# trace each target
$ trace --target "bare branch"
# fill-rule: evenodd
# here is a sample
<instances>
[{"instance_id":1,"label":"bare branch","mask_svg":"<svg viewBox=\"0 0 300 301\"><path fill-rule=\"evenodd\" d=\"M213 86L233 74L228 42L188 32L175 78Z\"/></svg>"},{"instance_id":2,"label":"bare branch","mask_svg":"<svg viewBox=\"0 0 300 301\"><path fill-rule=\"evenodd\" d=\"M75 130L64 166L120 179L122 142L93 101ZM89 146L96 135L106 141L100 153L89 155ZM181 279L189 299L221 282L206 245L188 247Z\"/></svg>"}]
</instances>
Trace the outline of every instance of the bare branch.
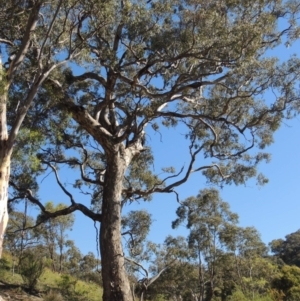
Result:
<instances>
[{"instance_id":1,"label":"bare branch","mask_svg":"<svg viewBox=\"0 0 300 301\"><path fill-rule=\"evenodd\" d=\"M13 61L11 62L8 73L9 80L11 80L13 76L13 74L16 68L21 64L24 59L25 55L26 55L30 45L30 39L31 33L35 30L37 23L40 9L43 1L37 1L32 8L26 27L20 47Z\"/></svg>"},{"instance_id":2,"label":"bare branch","mask_svg":"<svg viewBox=\"0 0 300 301\"><path fill-rule=\"evenodd\" d=\"M101 76L100 75L93 72L86 72L80 75L76 76L75 76L71 74L68 75L68 81L70 84L74 82L80 81L88 79L92 79L97 81L97 82L101 83L103 87L106 87L107 83L105 79Z\"/></svg>"},{"instance_id":3,"label":"bare branch","mask_svg":"<svg viewBox=\"0 0 300 301\"><path fill-rule=\"evenodd\" d=\"M46 210L42 203L35 197L33 195L32 191L29 189L25 189L25 190L18 187L14 182L10 181L10 185L15 188L15 189L21 193L23 198L27 198L30 202L38 206L43 214L43 218L41 222L38 224L40 224L50 218L54 218L56 217L70 214L76 211L80 211L85 215L95 221L101 222L102 216L101 214L95 213L82 204L73 202L70 206L54 212L50 212Z\"/></svg>"},{"instance_id":4,"label":"bare branch","mask_svg":"<svg viewBox=\"0 0 300 301\"><path fill-rule=\"evenodd\" d=\"M41 50L40 48L38 59L37 59L39 63L41 69L42 67L41 58L44 48L45 45L47 40L48 39L50 34L52 30L58 14L63 1L61 0L60 0L58 4L55 12L52 19L49 27L47 31L43 42L42 43Z\"/></svg>"},{"instance_id":5,"label":"bare branch","mask_svg":"<svg viewBox=\"0 0 300 301\"><path fill-rule=\"evenodd\" d=\"M75 203L73 196L64 186L61 182L58 176L58 173L56 168L50 163L46 161L42 160L41 162L47 165L51 168L55 175L56 179L56 180L58 184L65 194L69 197L72 204L76 204Z\"/></svg>"},{"instance_id":6,"label":"bare branch","mask_svg":"<svg viewBox=\"0 0 300 301\"><path fill-rule=\"evenodd\" d=\"M14 46L14 43L9 40L0 38L0 43L2 43L12 46Z\"/></svg>"},{"instance_id":7,"label":"bare branch","mask_svg":"<svg viewBox=\"0 0 300 301\"><path fill-rule=\"evenodd\" d=\"M131 263L136 265L142 269L144 271L147 278L148 280L148 271L140 264L132 259L125 257L124 258L125 260Z\"/></svg>"}]
</instances>

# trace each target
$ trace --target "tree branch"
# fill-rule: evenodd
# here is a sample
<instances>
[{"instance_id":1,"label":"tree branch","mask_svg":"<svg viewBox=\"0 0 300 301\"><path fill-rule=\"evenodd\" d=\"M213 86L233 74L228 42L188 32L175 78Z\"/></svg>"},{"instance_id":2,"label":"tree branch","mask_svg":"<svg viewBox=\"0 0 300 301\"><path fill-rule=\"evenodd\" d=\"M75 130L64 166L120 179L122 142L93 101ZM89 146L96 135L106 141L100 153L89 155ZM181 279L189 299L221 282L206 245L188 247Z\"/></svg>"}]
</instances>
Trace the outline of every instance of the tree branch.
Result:
<instances>
[{"instance_id":1,"label":"tree branch","mask_svg":"<svg viewBox=\"0 0 300 301\"><path fill-rule=\"evenodd\" d=\"M43 1L37 1L33 6L29 17L28 20L21 44L16 56L11 63L8 71L8 75L9 81L11 81L13 76L13 74L17 67L21 64L24 59L25 55L26 55L30 45L30 39L31 33L35 30L37 23L40 9L42 5Z\"/></svg>"},{"instance_id":2,"label":"tree branch","mask_svg":"<svg viewBox=\"0 0 300 301\"><path fill-rule=\"evenodd\" d=\"M10 180L10 185L15 189L21 193L23 198L27 198L30 202L38 206L43 214L44 219L43 220L40 224L50 218L54 218L56 217L70 214L76 211L80 211L85 215L95 221L101 222L102 216L101 214L95 213L82 204L74 202L68 207L62 209L54 212L50 212L46 210L42 203L36 198L33 195L32 191L29 189L22 189L20 188L11 181Z\"/></svg>"}]
</instances>

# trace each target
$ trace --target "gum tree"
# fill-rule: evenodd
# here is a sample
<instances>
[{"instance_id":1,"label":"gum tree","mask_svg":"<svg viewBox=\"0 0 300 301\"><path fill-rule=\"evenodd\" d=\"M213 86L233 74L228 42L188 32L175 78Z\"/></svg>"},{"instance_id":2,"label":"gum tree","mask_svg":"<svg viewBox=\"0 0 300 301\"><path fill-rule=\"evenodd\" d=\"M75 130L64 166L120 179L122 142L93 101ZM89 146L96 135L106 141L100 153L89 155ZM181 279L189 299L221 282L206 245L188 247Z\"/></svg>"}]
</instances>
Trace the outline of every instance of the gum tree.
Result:
<instances>
[{"instance_id":1,"label":"gum tree","mask_svg":"<svg viewBox=\"0 0 300 301\"><path fill-rule=\"evenodd\" d=\"M216 285L216 279L218 276L218 262L225 252L229 249L235 238L235 231L238 220L237 214L231 212L228 203L224 202L220 197L218 190L214 189L206 189L199 192L198 197L190 197L181 203L176 212L178 218L171 224L175 228L183 223L189 230L188 240L189 246L192 249L198 265L198 281L199 293L198 291L199 300L205 300L209 301L213 298Z\"/></svg>"},{"instance_id":2,"label":"gum tree","mask_svg":"<svg viewBox=\"0 0 300 301\"><path fill-rule=\"evenodd\" d=\"M0 24L0 41L3 52L0 61L0 189L0 256L1 258L3 238L8 219L7 206L11 163L14 147L18 140L18 135L28 113L44 118L41 107L48 106L44 103L37 102L37 95L44 82L55 69L69 61L74 61L79 55L84 45L85 41L81 34L81 28L84 17L78 1L69 1L55 0L51 1L37 0L22 1L24 0L1 1ZM26 150L32 151L30 144L35 140L42 141L44 137L29 131L21 132L22 143L18 145L24 148L24 158L30 159L30 152L26 154ZM27 119L27 130L30 123L34 123L35 119ZM22 172L19 168L17 176L22 178ZM91 36L92 31L88 31Z\"/></svg>"},{"instance_id":3,"label":"gum tree","mask_svg":"<svg viewBox=\"0 0 300 301\"><path fill-rule=\"evenodd\" d=\"M283 63L270 56L272 49L281 44L283 38L290 44L299 36L297 21L299 4L295 1L259 0L244 1L234 0L212 1L193 0L179 1L121 1L113 0L108 2L96 1L81 2L79 20L77 38L86 41L83 55L81 60L52 74L45 82L38 98L51 103L47 111L47 118L39 119L38 125L48 144L38 155L38 161L53 172L59 186L70 199L71 204L62 214L78 209L101 225L99 238L102 264L103 300L133 300L124 265L124 257L121 240L121 212L123 204L141 199L150 199L153 193L174 193L178 197L176 188L187 181L192 173L201 172L210 181L221 185L230 183L241 184L251 177L257 176L256 167L261 161L270 159L263 149L272 142L272 135L280 125L283 118L291 116L292 110L299 99L297 84L300 73L300 61L295 57ZM178 170L164 167L165 177L156 175L152 166L158 154L152 154L150 135L155 131L163 134L178 128L184 133L189 155L189 163ZM61 164L79 171L73 187L65 185L59 178L59 168ZM18 192L40 206L46 218L50 216L34 193L14 184ZM76 199L73 188L89 196L93 206L90 210ZM262 184L266 180L258 174L258 179Z\"/></svg>"}]
</instances>

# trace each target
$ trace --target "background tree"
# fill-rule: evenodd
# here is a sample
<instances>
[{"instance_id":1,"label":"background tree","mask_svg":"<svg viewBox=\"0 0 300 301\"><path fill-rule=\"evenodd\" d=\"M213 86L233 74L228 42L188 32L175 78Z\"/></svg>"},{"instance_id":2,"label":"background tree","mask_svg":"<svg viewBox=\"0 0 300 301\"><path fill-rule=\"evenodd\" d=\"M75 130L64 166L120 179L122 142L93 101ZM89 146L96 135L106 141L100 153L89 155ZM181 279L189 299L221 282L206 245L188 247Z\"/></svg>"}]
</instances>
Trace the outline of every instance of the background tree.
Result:
<instances>
[{"instance_id":1,"label":"background tree","mask_svg":"<svg viewBox=\"0 0 300 301\"><path fill-rule=\"evenodd\" d=\"M87 255L83 256L80 262L80 278L86 281L92 281L99 284L102 284L102 282L99 267L100 263L99 261L91 251Z\"/></svg>"},{"instance_id":2,"label":"background tree","mask_svg":"<svg viewBox=\"0 0 300 301\"><path fill-rule=\"evenodd\" d=\"M151 270L156 272L166 266L168 266L161 275L158 280L154 282L152 286L149 287L146 293L147 299L156 299L163 298L167 300L194 300L197 294L198 286L198 270L193 261L193 255L188 246L186 239L180 236L176 237L168 236L165 240L161 252L157 252L155 259L151 264ZM172 264L165 265L169 262Z\"/></svg>"},{"instance_id":3,"label":"background tree","mask_svg":"<svg viewBox=\"0 0 300 301\"><path fill-rule=\"evenodd\" d=\"M263 278L267 278L273 274L271 264L269 261L265 261L263 258L267 256L267 252L268 250L265 244L261 240L260 235L256 229L252 227L245 227L247 228L237 227L235 234L235 238L231 247L231 251L233 251L234 259L234 263L237 277L235 282L239 284L239 289L247 296L251 295L254 296L256 288L255 286L255 282ZM266 283L261 284L261 292L264 284ZM264 275L263 270L268 270Z\"/></svg>"},{"instance_id":4,"label":"background tree","mask_svg":"<svg viewBox=\"0 0 300 301\"><path fill-rule=\"evenodd\" d=\"M130 211L127 215L123 216L122 221L122 234L125 240L125 247L129 254L128 255L133 258L138 258L141 253L142 253L145 241L147 236L149 232L152 221L151 216L147 211L142 210L140 211Z\"/></svg>"},{"instance_id":5,"label":"background tree","mask_svg":"<svg viewBox=\"0 0 300 301\"><path fill-rule=\"evenodd\" d=\"M37 284L39 278L43 273L44 269L44 265L43 258L39 255L41 254L36 254L30 250L26 250L22 256L20 263L20 273L24 281L28 287L29 291L33 292Z\"/></svg>"},{"instance_id":6,"label":"background tree","mask_svg":"<svg viewBox=\"0 0 300 301\"><path fill-rule=\"evenodd\" d=\"M191 197L182 202L180 207L176 211L178 218L173 222L172 226L177 228L180 224L184 223L189 230L189 234L188 238L189 246L194 252L194 256L198 262L198 282L199 288L198 295L199 300L212 300L216 288L215 283L218 272L218 261L223 254L230 246L234 239L232 228L234 228L238 221L238 216L230 211L228 203L222 201L220 197L219 192L215 189L206 189L199 192L198 197Z\"/></svg>"},{"instance_id":7,"label":"background tree","mask_svg":"<svg viewBox=\"0 0 300 301\"><path fill-rule=\"evenodd\" d=\"M55 214L66 214L77 209L101 224L100 243L104 292L102 300L133 300L125 268L121 235L122 205L141 199L150 199L153 193L176 193L175 188L187 181L192 172L202 172L209 182L221 184L240 184L257 175L256 167L262 161L270 159L263 149L272 142L272 136L284 117L288 117L299 98L297 83L300 71L299 60L295 57L281 64L269 55L270 51L281 43L283 36L289 43L298 37L299 31L297 21L299 5L294 1L257 0L247 1L229 0L209 2L205 1L113 1L106 2L90 1L80 1L74 12L75 28L74 38L80 45L85 44L84 55L68 68L61 68L46 81L38 96L40 100L49 99L51 106L46 112L54 119L44 118L39 119L39 128L52 130L43 132L47 145L38 153L38 160L52 171L59 186L70 200L71 205ZM179 127L184 136L190 162L178 170L170 167L163 168L164 174L156 174L152 164L153 158L147 137L154 131L172 131ZM59 167L62 163L79 172L71 187L63 184L59 179ZM40 206L46 218L52 216L30 190L22 189L15 185L18 192ZM89 197L94 207L90 210L75 200L73 188L78 189ZM258 174L258 181L263 184L266 180ZM279 22L288 26L281 29ZM199 156L205 157L204 161L197 160ZM273 95L266 94L271 87Z\"/></svg>"},{"instance_id":8,"label":"background tree","mask_svg":"<svg viewBox=\"0 0 300 301\"><path fill-rule=\"evenodd\" d=\"M24 251L34 248L40 244L41 234L36 228L32 228L35 224L35 220L31 216L27 216L24 212L12 211L10 214L10 219L7 226L7 230L5 236L5 241L4 248L9 251L13 258L13 266L12 268L14 273L15 263L18 265L19 261L22 257Z\"/></svg>"},{"instance_id":9,"label":"background tree","mask_svg":"<svg viewBox=\"0 0 300 301\"><path fill-rule=\"evenodd\" d=\"M295 266L289 266L287 265L282 267L280 275L279 275L274 279L273 280L272 284L274 288L279 291L283 292L285 297L282 299L286 301L291 300L298 300L300 296L300 271L299 267Z\"/></svg>"},{"instance_id":10,"label":"background tree","mask_svg":"<svg viewBox=\"0 0 300 301\"><path fill-rule=\"evenodd\" d=\"M66 262L65 266L67 271L69 274L78 278L80 277L80 260L81 262L83 256L79 249L75 245L74 241L70 240L69 239L66 243L66 245L68 248L66 252Z\"/></svg>"},{"instance_id":11,"label":"background tree","mask_svg":"<svg viewBox=\"0 0 300 301\"><path fill-rule=\"evenodd\" d=\"M271 249L275 256L279 258L289 265L295 265L299 267L300 267L300 230L297 230L296 232L289 234L285 236L285 240L281 239L278 239L271 241L270 245Z\"/></svg>"},{"instance_id":12,"label":"background tree","mask_svg":"<svg viewBox=\"0 0 300 301\"><path fill-rule=\"evenodd\" d=\"M66 245L67 240L67 236L66 232L71 230L74 223L74 214L68 214L70 215L61 216L49 219L42 225L42 233L44 240L49 252L50 257L52 261L52 267L53 271L57 271L61 273L63 268L63 259L64 249ZM52 201L45 204L45 209L49 212L55 212L67 207L63 204L58 204L55 206ZM56 255L58 252L58 259L56 259ZM58 268L56 265L56 260L58 264ZM39 220L39 217L36 219Z\"/></svg>"}]
</instances>

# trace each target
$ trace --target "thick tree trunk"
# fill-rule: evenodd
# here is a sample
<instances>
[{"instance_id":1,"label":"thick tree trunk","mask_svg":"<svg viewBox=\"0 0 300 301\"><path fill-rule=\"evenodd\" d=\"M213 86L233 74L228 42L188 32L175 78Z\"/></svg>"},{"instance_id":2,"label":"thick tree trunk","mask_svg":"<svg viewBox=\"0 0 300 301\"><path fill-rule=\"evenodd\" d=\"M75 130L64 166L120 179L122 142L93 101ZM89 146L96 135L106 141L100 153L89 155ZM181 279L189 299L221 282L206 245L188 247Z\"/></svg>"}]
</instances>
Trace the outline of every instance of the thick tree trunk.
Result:
<instances>
[{"instance_id":1,"label":"thick tree trunk","mask_svg":"<svg viewBox=\"0 0 300 301\"><path fill-rule=\"evenodd\" d=\"M124 174L127 166L126 161L122 156L119 148L116 147L115 151L107 155L107 167L105 175L105 181L103 194L102 215L100 234L100 244L102 267L103 289L103 301L133 301L130 285L125 269L121 237L121 197Z\"/></svg>"},{"instance_id":2,"label":"thick tree trunk","mask_svg":"<svg viewBox=\"0 0 300 301\"><path fill-rule=\"evenodd\" d=\"M7 144L8 134L7 129L6 114L6 110L7 90L2 80L2 74L0 74L0 81L1 85L0 95L0 259L2 255L3 240L4 236L6 227L8 220L7 206L8 196L8 188L10 173L10 163L11 151ZM2 72L1 68L0 72Z\"/></svg>"}]
</instances>

